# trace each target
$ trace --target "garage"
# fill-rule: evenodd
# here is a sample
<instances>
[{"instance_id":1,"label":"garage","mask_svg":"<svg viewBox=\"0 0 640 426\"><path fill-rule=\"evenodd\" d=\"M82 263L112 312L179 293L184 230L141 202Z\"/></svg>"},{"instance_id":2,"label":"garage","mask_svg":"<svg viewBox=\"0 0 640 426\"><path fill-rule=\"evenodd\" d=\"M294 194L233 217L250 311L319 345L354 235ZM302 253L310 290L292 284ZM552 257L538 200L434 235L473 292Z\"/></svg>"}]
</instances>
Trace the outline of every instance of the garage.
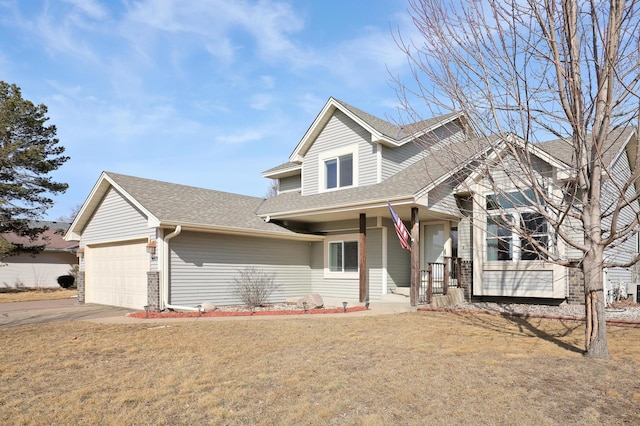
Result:
<instances>
[{"instance_id":1,"label":"garage","mask_svg":"<svg viewBox=\"0 0 640 426\"><path fill-rule=\"evenodd\" d=\"M149 268L149 255L146 251L147 240L137 240L133 241L108 244L93 245L85 247L85 302L137 309L142 309L147 303L147 272Z\"/></svg>"}]
</instances>

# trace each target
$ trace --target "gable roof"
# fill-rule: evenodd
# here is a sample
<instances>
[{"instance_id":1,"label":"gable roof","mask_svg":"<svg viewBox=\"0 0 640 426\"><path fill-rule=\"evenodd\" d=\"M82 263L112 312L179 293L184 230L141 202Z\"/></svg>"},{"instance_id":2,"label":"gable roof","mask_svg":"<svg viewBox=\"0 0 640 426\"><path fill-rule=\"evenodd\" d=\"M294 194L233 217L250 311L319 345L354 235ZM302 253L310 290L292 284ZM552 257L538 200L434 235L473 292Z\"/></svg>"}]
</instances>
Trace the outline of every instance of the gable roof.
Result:
<instances>
[{"instance_id":1,"label":"gable roof","mask_svg":"<svg viewBox=\"0 0 640 426\"><path fill-rule=\"evenodd\" d=\"M381 183L307 195L303 195L299 192L286 192L265 200L256 212L261 216L276 219L298 214L312 214L350 208L357 206L380 204L384 205L388 202L403 200L413 202L422 194L432 189L470 164L473 160L492 146L493 139L485 138L478 138L471 140L463 139L446 145L446 154L442 155L436 150L431 151L422 159L386 179ZM455 152L456 158L452 157Z\"/></svg>"},{"instance_id":2,"label":"gable roof","mask_svg":"<svg viewBox=\"0 0 640 426\"><path fill-rule=\"evenodd\" d=\"M65 222L35 221L30 223L30 227L44 227L49 228L33 241L27 237L21 236L14 233L6 233L0 234L1 238L13 245L28 247L33 246L44 246L44 251L72 251L77 248L78 242L74 240L66 241L63 236L70 224Z\"/></svg>"},{"instance_id":3,"label":"gable roof","mask_svg":"<svg viewBox=\"0 0 640 426\"><path fill-rule=\"evenodd\" d=\"M390 146L400 146L412 141L416 138L458 118L462 117L462 113L456 112L425 120L406 126L398 126L374 116L335 98L330 97L326 104L311 125L290 156L289 161L293 163L300 163L304 155L336 110L340 110L352 119L371 134L372 141L381 143Z\"/></svg>"},{"instance_id":4,"label":"gable roof","mask_svg":"<svg viewBox=\"0 0 640 426\"><path fill-rule=\"evenodd\" d=\"M636 129L632 127L626 127L613 130L607 136L605 143L605 149L602 154L603 164L606 169L609 169L626 148L630 139L635 134ZM554 140L535 144L536 147L553 156L568 165L576 163L574 158L575 152L571 140L566 138L562 138ZM591 134L586 137L591 138Z\"/></svg>"},{"instance_id":5,"label":"gable roof","mask_svg":"<svg viewBox=\"0 0 640 426\"><path fill-rule=\"evenodd\" d=\"M269 236L277 236L281 238L302 239L315 239L315 237L297 233L272 223L267 223L254 213L263 200L260 198L136 177L108 172L103 172L70 228L65 238L80 238L82 232L109 189L113 188L147 217L149 227L173 227L180 225L185 229Z\"/></svg>"}]
</instances>

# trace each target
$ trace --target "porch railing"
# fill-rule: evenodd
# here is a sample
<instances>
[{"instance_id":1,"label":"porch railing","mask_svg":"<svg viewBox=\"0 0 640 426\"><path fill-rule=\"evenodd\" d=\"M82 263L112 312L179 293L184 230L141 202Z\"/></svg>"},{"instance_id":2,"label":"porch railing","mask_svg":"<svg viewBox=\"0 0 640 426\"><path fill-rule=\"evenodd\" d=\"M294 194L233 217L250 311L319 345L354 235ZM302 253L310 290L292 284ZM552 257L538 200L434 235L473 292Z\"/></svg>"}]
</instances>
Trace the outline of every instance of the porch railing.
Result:
<instances>
[{"instance_id":1,"label":"porch railing","mask_svg":"<svg viewBox=\"0 0 640 426\"><path fill-rule=\"evenodd\" d=\"M427 264L427 269L420 271L420 284L418 302L420 304L430 304L434 295L446 295L450 287L462 287L465 285L462 270L463 261L459 258L449 257L445 257L443 262L432 262Z\"/></svg>"}]
</instances>

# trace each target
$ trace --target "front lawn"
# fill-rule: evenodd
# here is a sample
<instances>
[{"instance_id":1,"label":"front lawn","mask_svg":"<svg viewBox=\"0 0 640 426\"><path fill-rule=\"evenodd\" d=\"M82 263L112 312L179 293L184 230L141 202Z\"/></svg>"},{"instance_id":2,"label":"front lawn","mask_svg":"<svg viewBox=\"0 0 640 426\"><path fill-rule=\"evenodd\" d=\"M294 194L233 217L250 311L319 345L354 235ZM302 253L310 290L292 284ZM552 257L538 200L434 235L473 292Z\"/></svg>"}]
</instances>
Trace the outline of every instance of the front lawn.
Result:
<instances>
[{"instance_id":1,"label":"front lawn","mask_svg":"<svg viewBox=\"0 0 640 426\"><path fill-rule=\"evenodd\" d=\"M351 424L374 425L407 424L640 424L640 329L608 327L612 361L586 360L581 353L584 324L575 322L513 319L483 315L446 313L415 313L377 316L322 316L169 322L150 320L134 325L105 325L80 321L0 329L0 384L0 424L269 424Z\"/></svg>"},{"instance_id":2,"label":"front lawn","mask_svg":"<svg viewBox=\"0 0 640 426\"><path fill-rule=\"evenodd\" d=\"M0 303L22 302L29 301L45 300L62 299L74 297L77 297L77 290L73 289L52 288L52 289L35 290L11 289L3 289L0 293Z\"/></svg>"}]
</instances>

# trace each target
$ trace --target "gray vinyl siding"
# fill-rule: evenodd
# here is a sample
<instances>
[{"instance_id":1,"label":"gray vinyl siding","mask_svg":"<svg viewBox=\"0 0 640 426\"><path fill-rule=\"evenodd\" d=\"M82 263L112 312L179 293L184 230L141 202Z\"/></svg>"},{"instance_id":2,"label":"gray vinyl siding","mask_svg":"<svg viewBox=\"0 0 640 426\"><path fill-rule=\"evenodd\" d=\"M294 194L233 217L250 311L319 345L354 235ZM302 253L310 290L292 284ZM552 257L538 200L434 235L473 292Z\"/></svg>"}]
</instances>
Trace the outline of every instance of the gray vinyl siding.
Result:
<instances>
[{"instance_id":1,"label":"gray vinyl siding","mask_svg":"<svg viewBox=\"0 0 640 426\"><path fill-rule=\"evenodd\" d=\"M465 217L460 220L458 224L458 257L464 260L473 260L473 244L472 223L470 218Z\"/></svg>"},{"instance_id":2,"label":"gray vinyl siding","mask_svg":"<svg viewBox=\"0 0 640 426\"><path fill-rule=\"evenodd\" d=\"M464 135L463 131L459 126L457 121L438 128L431 132L426 136L424 141L416 141L410 142L398 147L391 147L383 146L382 153L382 171L381 169L382 180L384 180L409 166L424 157L428 151L425 149L425 143L434 144L443 141L450 142L460 140Z\"/></svg>"},{"instance_id":3,"label":"gray vinyl siding","mask_svg":"<svg viewBox=\"0 0 640 426\"><path fill-rule=\"evenodd\" d=\"M326 297L352 299L359 299L359 279L324 278L324 243L312 243L312 291ZM369 288L369 300L379 300L382 292L382 228L376 228L374 229L367 229L367 276Z\"/></svg>"},{"instance_id":4,"label":"gray vinyl siding","mask_svg":"<svg viewBox=\"0 0 640 426\"><path fill-rule=\"evenodd\" d=\"M301 175L292 176L286 177L279 179L278 188L279 192L285 192L299 190L301 189Z\"/></svg>"},{"instance_id":5,"label":"gray vinyl siding","mask_svg":"<svg viewBox=\"0 0 640 426\"><path fill-rule=\"evenodd\" d=\"M457 182L453 179L451 179L446 182L438 186L429 192L428 197L428 208L430 211L437 212L449 215L461 216L462 214L458 206L454 192Z\"/></svg>"},{"instance_id":6,"label":"gray vinyl siding","mask_svg":"<svg viewBox=\"0 0 640 426\"><path fill-rule=\"evenodd\" d=\"M114 188L110 188L103 199L85 228L82 233L82 245L106 242L121 241L145 238L155 238L155 229L148 227L147 219L138 209L119 194Z\"/></svg>"},{"instance_id":7,"label":"gray vinyl siding","mask_svg":"<svg viewBox=\"0 0 640 426\"><path fill-rule=\"evenodd\" d=\"M482 287L483 295L488 296L492 295L499 296L525 296L530 293L545 291L552 295L553 291L553 271L540 271L536 270L532 271L513 270L491 271L484 270L482 276Z\"/></svg>"},{"instance_id":8,"label":"gray vinyl siding","mask_svg":"<svg viewBox=\"0 0 640 426\"><path fill-rule=\"evenodd\" d=\"M387 284L389 293L400 287L410 287L411 276L410 272L411 268L411 261L410 252L402 248L396 234L393 222L389 219L384 219L383 226L387 226ZM410 224L405 224L408 228Z\"/></svg>"},{"instance_id":9,"label":"gray vinyl siding","mask_svg":"<svg viewBox=\"0 0 640 426\"><path fill-rule=\"evenodd\" d=\"M630 237L625 240L616 241L616 247L605 251L605 260L621 263L629 262L634 258L637 252L636 237ZM604 211L611 211L614 207L618 200L618 190L612 181L607 179L603 181L602 199L603 198L602 204ZM618 158L612 168L612 177L621 184L632 175L626 153ZM607 278L612 285L616 285L621 281L627 283L633 282L631 268L607 268ZM618 230L635 220L634 209L629 207L624 207L621 211L618 221ZM635 195L635 187L631 186L625 195L626 199L632 199ZM610 228L611 224L611 218L606 216L603 220L603 228Z\"/></svg>"},{"instance_id":10,"label":"gray vinyl siding","mask_svg":"<svg viewBox=\"0 0 640 426\"><path fill-rule=\"evenodd\" d=\"M311 292L310 276L310 244L306 242L291 241L231 235L185 232L170 241L171 266L170 271L170 304L185 306L195 306L206 301L219 305L232 305L243 303L232 291L233 279L238 276L238 271L247 267L254 267L259 270L275 273L275 281L281 285L280 289L272 295L270 302L282 302L289 297L301 297Z\"/></svg>"},{"instance_id":11,"label":"gray vinyl siding","mask_svg":"<svg viewBox=\"0 0 640 426\"><path fill-rule=\"evenodd\" d=\"M304 196L318 193L319 183L319 167L323 167L319 163L319 156L324 152L343 147L358 144L358 165L359 171L358 186L376 184L377 172L376 145L370 142L372 135L352 120L341 111L337 110L323 129L305 155L303 165L302 183Z\"/></svg>"}]
</instances>

